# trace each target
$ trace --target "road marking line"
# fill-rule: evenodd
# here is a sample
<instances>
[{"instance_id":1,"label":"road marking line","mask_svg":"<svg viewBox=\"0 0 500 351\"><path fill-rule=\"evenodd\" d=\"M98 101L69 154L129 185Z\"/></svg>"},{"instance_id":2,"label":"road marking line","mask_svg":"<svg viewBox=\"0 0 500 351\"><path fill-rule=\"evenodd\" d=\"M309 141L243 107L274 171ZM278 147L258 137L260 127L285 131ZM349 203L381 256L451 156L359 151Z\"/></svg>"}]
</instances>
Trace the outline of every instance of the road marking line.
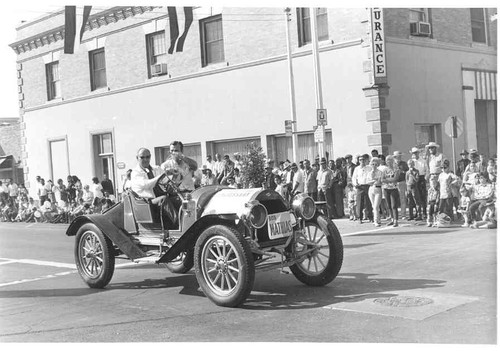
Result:
<instances>
[{"instance_id":1,"label":"road marking line","mask_svg":"<svg viewBox=\"0 0 500 351\"><path fill-rule=\"evenodd\" d=\"M0 262L0 265L8 264L15 263L17 262L13 260L9 260L11 261Z\"/></svg>"},{"instance_id":2,"label":"road marking line","mask_svg":"<svg viewBox=\"0 0 500 351\"><path fill-rule=\"evenodd\" d=\"M403 224L396 227L390 226L386 227L368 230L364 231L360 231L351 233L341 234L342 237L347 236L356 235L366 233L376 232L386 230L396 229L402 227L408 227L411 225L407 224Z\"/></svg>"},{"instance_id":3,"label":"road marking line","mask_svg":"<svg viewBox=\"0 0 500 351\"><path fill-rule=\"evenodd\" d=\"M18 260L14 260L20 263L29 264L41 266L49 266L61 268L65 268L76 269L76 265L74 264L60 263L59 262L45 261L30 259L20 259Z\"/></svg>"}]
</instances>

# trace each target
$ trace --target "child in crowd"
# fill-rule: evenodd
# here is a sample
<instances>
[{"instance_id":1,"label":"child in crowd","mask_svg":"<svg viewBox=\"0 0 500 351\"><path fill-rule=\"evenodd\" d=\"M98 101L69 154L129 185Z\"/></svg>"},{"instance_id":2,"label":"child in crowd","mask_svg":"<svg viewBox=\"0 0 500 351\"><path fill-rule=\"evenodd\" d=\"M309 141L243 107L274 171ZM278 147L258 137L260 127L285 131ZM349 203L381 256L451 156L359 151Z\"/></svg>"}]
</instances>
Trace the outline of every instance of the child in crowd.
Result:
<instances>
[{"instance_id":1,"label":"child in crowd","mask_svg":"<svg viewBox=\"0 0 500 351\"><path fill-rule=\"evenodd\" d=\"M432 175L429 181L429 187L427 195L427 215L428 213L427 220L427 226L430 227L434 225L438 207L440 197L439 192L437 177Z\"/></svg>"},{"instance_id":2,"label":"child in crowd","mask_svg":"<svg viewBox=\"0 0 500 351\"><path fill-rule=\"evenodd\" d=\"M491 158L488 160L487 171L490 182L495 186L496 183L497 171L495 159Z\"/></svg>"},{"instance_id":3,"label":"child in crowd","mask_svg":"<svg viewBox=\"0 0 500 351\"><path fill-rule=\"evenodd\" d=\"M451 207L451 211L452 215L454 213L453 208L455 209L456 213L456 218L457 220L461 219L462 215L459 211L460 207L460 197L461 199L460 189L462 188L462 184L461 180L458 176L457 181L452 183L451 185L452 201ZM453 173L454 174L452 170L451 173Z\"/></svg>"},{"instance_id":4,"label":"child in crowd","mask_svg":"<svg viewBox=\"0 0 500 351\"><path fill-rule=\"evenodd\" d=\"M409 220L413 220L416 218L422 219L422 206L419 192L417 188L417 184L419 177L419 171L415 167L415 162L412 158L407 162L409 169L406 173L407 193L408 202L409 206ZM416 215L414 217L414 210Z\"/></svg>"},{"instance_id":5,"label":"child in crowd","mask_svg":"<svg viewBox=\"0 0 500 351\"><path fill-rule=\"evenodd\" d=\"M468 211L471 200L470 199L469 192L465 186L460 187L460 203L457 212L462 215L463 219L464 219L464 223L461 227L469 227L469 220Z\"/></svg>"},{"instance_id":6,"label":"child in crowd","mask_svg":"<svg viewBox=\"0 0 500 351\"><path fill-rule=\"evenodd\" d=\"M489 184L489 179L487 173L481 173L479 176L479 184L473 186L472 191L473 197L469 207L469 219L473 221L478 219L482 217L482 211L489 203L494 202L494 188L490 182Z\"/></svg>"},{"instance_id":7,"label":"child in crowd","mask_svg":"<svg viewBox=\"0 0 500 351\"><path fill-rule=\"evenodd\" d=\"M496 212L495 203L493 202L487 205L481 221L475 221L471 226L471 228L488 229L497 229Z\"/></svg>"},{"instance_id":8,"label":"child in crowd","mask_svg":"<svg viewBox=\"0 0 500 351\"><path fill-rule=\"evenodd\" d=\"M234 188L235 190L237 188L237 184L235 183L235 179L232 177L228 177L227 179L228 185L230 188Z\"/></svg>"},{"instance_id":9,"label":"child in crowd","mask_svg":"<svg viewBox=\"0 0 500 351\"><path fill-rule=\"evenodd\" d=\"M354 188L352 183L347 184L347 195L349 214L349 219L352 220L357 220L356 213L356 191Z\"/></svg>"},{"instance_id":10,"label":"child in crowd","mask_svg":"<svg viewBox=\"0 0 500 351\"><path fill-rule=\"evenodd\" d=\"M452 185L458 182L458 178L454 174L450 172L449 165L449 160L444 159L442 166L442 171L438 177L440 198L439 203L439 213L444 213L452 219L453 219L453 214L452 212L453 204Z\"/></svg>"},{"instance_id":11,"label":"child in crowd","mask_svg":"<svg viewBox=\"0 0 500 351\"><path fill-rule=\"evenodd\" d=\"M47 198L43 204L43 205L40 210L42 213L42 221L51 223L55 215L57 215L57 211L55 206L49 198Z\"/></svg>"}]
</instances>

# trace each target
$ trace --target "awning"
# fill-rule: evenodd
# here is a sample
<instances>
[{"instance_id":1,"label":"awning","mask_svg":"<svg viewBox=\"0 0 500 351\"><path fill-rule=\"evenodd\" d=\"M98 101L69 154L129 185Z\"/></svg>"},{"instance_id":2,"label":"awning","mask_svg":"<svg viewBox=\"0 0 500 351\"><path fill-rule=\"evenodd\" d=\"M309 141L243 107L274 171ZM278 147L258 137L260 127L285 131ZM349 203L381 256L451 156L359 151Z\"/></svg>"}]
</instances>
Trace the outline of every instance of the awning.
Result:
<instances>
[{"instance_id":1,"label":"awning","mask_svg":"<svg viewBox=\"0 0 500 351\"><path fill-rule=\"evenodd\" d=\"M15 163L14 158L12 155L8 155L4 156L0 156L0 168L12 168L14 163ZM11 161L12 162L7 162L7 161Z\"/></svg>"}]
</instances>

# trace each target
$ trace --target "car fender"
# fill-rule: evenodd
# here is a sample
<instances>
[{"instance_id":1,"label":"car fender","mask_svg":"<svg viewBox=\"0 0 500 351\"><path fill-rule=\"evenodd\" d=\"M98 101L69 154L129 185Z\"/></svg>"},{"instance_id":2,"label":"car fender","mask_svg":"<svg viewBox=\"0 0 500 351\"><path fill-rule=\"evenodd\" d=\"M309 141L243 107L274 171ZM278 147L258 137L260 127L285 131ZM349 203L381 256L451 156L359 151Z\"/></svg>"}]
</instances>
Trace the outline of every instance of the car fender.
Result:
<instances>
[{"instance_id":1,"label":"car fender","mask_svg":"<svg viewBox=\"0 0 500 351\"><path fill-rule=\"evenodd\" d=\"M199 236L207 227L214 225L223 225L237 227L237 223L240 218L235 214L223 214L219 215L208 215L201 218L190 227L175 243L156 263L164 263L169 262L175 258L184 251L193 248Z\"/></svg>"},{"instance_id":2,"label":"car fender","mask_svg":"<svg viewBox=\"0 0 500 351\"><path fill-rule=\"evenodd\" d=\"M81 226L87 223L94 223L103 233L107 237L128 257L131 259L135 259L147 256L138 246L133 243L129 235L124 230L119 228L104 215L95 214L89 216L83 215L75 218L66 231L66 235L71 236L75 236Z\"/></svg>"}]
</instances>

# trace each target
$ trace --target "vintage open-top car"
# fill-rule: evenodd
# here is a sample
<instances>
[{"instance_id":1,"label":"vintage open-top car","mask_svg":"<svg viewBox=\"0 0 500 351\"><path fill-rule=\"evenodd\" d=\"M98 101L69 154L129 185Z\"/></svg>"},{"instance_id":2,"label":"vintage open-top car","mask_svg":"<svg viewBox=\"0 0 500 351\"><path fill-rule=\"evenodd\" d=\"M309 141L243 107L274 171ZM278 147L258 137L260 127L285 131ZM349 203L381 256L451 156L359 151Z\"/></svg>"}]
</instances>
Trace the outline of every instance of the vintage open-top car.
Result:
<instances>
[{"instance_id":1,"label":"vintage open-top car","mask_svg":"<svg viewBox=\"0 0 500 351\"><path fill-rule=\"evenodd\" d=\"M125 256L135 262L165 263L173 273L187 273L194 265L197 280L205 295L217 305L233 307L243 303L252 290L256 270L282 269L287 266L298 280L308 285L319 286L329 284L337 275L343 262L343 244L336 225L318 210L313 199L304 194L296 194L290 206L276 191L261 189L235 189L222 186L206 186L184 195L173 183L174 195L180 197L182 204L178 210L178 223L167 225L161 210L146 199L138 197L133 191L127 192L121 201L103 213L77 217L67 229L67 236L76 236L74 254L77 267L82 278L92 288L103 288L109 283L114 273L115 257Z\"/></svg>"}]
</instances>

